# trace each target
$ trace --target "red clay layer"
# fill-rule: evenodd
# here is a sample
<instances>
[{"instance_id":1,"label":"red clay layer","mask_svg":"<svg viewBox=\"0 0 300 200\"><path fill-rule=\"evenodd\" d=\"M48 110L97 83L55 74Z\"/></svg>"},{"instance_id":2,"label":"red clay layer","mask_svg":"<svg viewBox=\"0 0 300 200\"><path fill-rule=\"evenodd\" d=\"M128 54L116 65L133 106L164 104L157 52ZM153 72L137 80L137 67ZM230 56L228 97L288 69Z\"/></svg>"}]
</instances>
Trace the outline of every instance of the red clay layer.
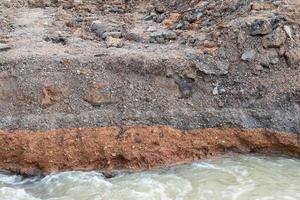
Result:
<instances>
[{"instance_id":1,"label":"red clay layer","mask_svg":"<svg viewBox=\"0 0 300 200\"><path fill-rule=\"evenodd\" d=\"M292 134L280 132L276 132L263 129L253 129L247 130L235 128L218 128L200 129L184 131L165 126L137 126L133 127L120 128L116 127L96 128L62 129L57 130L32 132L28 131L18 131L12 132L0 131L0 168L26 174L46 173L69 170L115 170L119 169L136 170L143 170L164 167L176 164L189 162L222 154L231 152L244 153L280 153L297 157L300 157L300 149L299 140L296 134Z\"/></svg>"}]
</instances>

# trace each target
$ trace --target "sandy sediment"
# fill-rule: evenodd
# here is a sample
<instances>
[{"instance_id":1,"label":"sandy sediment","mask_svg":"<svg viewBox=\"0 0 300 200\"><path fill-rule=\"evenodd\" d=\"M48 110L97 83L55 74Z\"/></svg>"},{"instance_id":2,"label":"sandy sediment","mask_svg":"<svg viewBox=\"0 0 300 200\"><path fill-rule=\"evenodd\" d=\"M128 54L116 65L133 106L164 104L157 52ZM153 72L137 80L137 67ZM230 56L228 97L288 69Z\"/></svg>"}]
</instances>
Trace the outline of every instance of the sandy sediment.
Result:
<instances>
[{"instance_id":1,"label":"sandy sediment","mask_svg":"<svg viewBox=\"0 0 300 200\"><path fill-rule=\"evenodd\" d=\"M69 170L102 170L106 171L123 169L124 170L145 170L159 168L198 160L232 152L237 153L278 153L291 156L300 157L300 150L299 139L296 134L292 134L281 132L276 132L264 129L254 129L220 128L197 129L185 131L166 126L136 126L132 127L114 127L92 128L63 129L47 131L16 131L12 132L0 131L0 168L26 174L35 174L55 172Z\"/></svg>"}]
</instances>

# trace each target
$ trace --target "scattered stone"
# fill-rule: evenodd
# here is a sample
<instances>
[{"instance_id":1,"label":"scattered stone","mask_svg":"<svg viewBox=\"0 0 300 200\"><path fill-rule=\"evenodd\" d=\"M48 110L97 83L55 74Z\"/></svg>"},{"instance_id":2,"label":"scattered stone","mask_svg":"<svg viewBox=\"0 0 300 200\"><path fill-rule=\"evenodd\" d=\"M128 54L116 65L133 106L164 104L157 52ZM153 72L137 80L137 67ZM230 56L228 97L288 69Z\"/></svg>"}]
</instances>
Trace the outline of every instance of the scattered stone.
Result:
<instances>
[{"instance_id":1,"label":"scattered stone","mask_svg":"<svg viewBox=\"0 0 300 200\"><path fill-rule=\"evenodd\" d=\"M256 51L252 49L250 50L249 50L243 53L241 57L242 60L245 61L250 61L254 60L256 55Z\"/></svg>"},{"instance_id":2,"label":"scattered stone","mask_svg":"<svg viewBox=\"0 0 300 200\"><path fill-rule=\"evenodd\" d=\"M107 104L110 104L115 102L113 99L111 91L109 88L107 83L103 82L99 82L90 86L90 87L87 93L84 97L83 99L87 102L91 104L93 106L99 106Z\"/></svg>"},{"instance_id":3,"label":"scattered stone","mask_svg":"<svg viewBox=\"0 0 300 200\"><path fill-rule=\"evenodd\" d=\"M141 36L133 32L124 32L126 33L122 33L122 37L125 39L130 41L141 42L143 39Z\"/></svg>"},{"instance_id":4,"label":"scattered stone","mask_svg":"<svg viewBox=\"0 0 300 200\"><path fill-rule=\"evenodd\" d=\"M215 47L215 43L212 41L206 40L203 42L203 46L207 48L211 48Z\"/></svg>"},{"instance_id":5,"label":"scattered stone","mask_svg":"<svg viewBox=\"0 0 300 200\"><path fill-rule=\"evenodd\" d=\"M266 51L264 51L259 54L259 59L258 57L259 63L260 63L262 67L267 68L268 68L274 65L277 65L279 61L279 59L277 51L274 49L269 49Z\"/></svg>"},{"instance_id":6,"label":"scattered stone","mask_svg":"<svg viewBox=\"0 0 300 200\"><path fill-rule=\"evenodd\" d=\"M262 43L264 48L278 48L285 43L286 39L286 34L284 30L280 27L276 28L271 34L267 35L262 38Z\"/></svg>"},{"instance_id":7,"label":"scattered stone","mask_svg":"<svg viewBox=\"0 0 300 200\"><path fill-rule=\"evenodd\" d=\"M162 23L162 25L168 28L169 28L173 27L176 22L177 22L180 17L180 14L178 13L171 13L169 17L165 19Z\"/></svg>"},{"instance_id":8,"label":"scattered stone","mask_svg":"<svg viewBox=\"0 0 300 200\"><path fill-rule=\"evenodd\" d=\"M159 14L161 15L156 15L153 19L154 22L159 23L161 23L168 17L164 14Z\"/></svg>"},{"instance_id":9,"label":"scattered stone","mask_svg":"<svg viewBox=\"0 0 300 200\"><path fill-rule=\"evenodd\" d=\"M286 56L287 63L291 68L298 69L300 64L300 47L290 48L285 54L285 58Z\"/></svg>"},{"instance_id":10,"label":"scattered stone","mask_svg":"<svg viewBox=\"0 0 300 200\"><path fill-rule=\"evenodd\" d=\"M52 42L52 43L66 45L67 43L67 38L60 32L56 32L50 35L45 36L44 39L47 42Z\"/></svg>"},{"instance_id":11,"label":"scattered stone","mask_svg":"<svg viewBox=\"0 0 300 200\"><path fill-rule=\"evenodd\" d=\"M228 74L229 66L229 62L226 60L222 60L215 59L215 57L208 55L204 54L206 55L200 55L198 56L194 55L190 55L189 58L190 58L195 62L196 68L197 69L205 74L210 75L224 75Z\"/></svg>"},{"instance_id":12,"label":"scattered stone","mask_svg":"<svg viewBox=\"0 0 300 200\"><path fill-rule=\"evenodd\" d=\"M271 20L265 19L255 19L253 23L251 23L250 28L250 35L254 35L252 36L259 35L265 35L271 33L273 29L272 30L272 25L270 21Z\"/></svg>"},{"instance_id":13,"label":"scattered stone","mask_svg":"<svg viewBox=\"0 0 300 200\"><path fill-rule=\"evenodd\" d=\"M163 33L164 37L168 40L176 40L177 38L177 34L175 32L171 31L167 30L169 31L164 31Z\"/></svg>"},{"instance_id":14,"label":"scattered stone","mask_svg":"<svg viewBox=\"0 0 300 200\"><path fill-rule=\"evenodd\" d=\"M179 29L184 30L188 28L189 24L187 21L180 20L179 23L178 21L175 27L177 29Z\"/></svg>"},{"instance_id":15,"label":"scattered stone","mask_svg":"<svg viewBox=\"0 0 300 200\"><path fill-rule=\"evenodd\" d=\"M7 44L1 43L0 44L0 51L7 51L11 49L11 46Z\"/></svg>"},{"instance_id":16,"label":"scattered stone","mask_svg":"<svg viewBox=\"0 0 300 200\"><path fill-rule=\"evenodd\" d=\"M125 13L125 10L121 8L116 7L112 7L109 11L113 13Z\"/></svg>"},{"instance_id":17,"label":"scattered stone","mask_svg":"<svg viewBox=\"0 0 300 200\"><path fill-rule=\"evenodd\" d=\"M122 33L120 32L114 31L112 32L106 32L102 34L102 39L105 39L109 37L117 38L121 38L122 37Z\"/></svg>"},{"instance_id":18,"label":"scattered stone","mask_svg":"<svg viewBox=\"0 0 300 200\"><path fill-rule=\"evenodd\" d=\"M283 28L286 33L289 37L290 38L293 40L292 33L292 31L290 27L286 25L284 25Z\"/></svg>"},{"instance_id":19,"label":"scattered stone","mask_svg":"<svg viewBox=\"0 0 300 200\"><path fill-rule=\"evenodd\" d=\"M214 94L212 95L218 95L219 93L218 89L218 85L217 84L214 88L212 93Z\"/></svg>"},{"instance_id":20,"label":"scattered stone","mask_svg":"<svg viewBox=\"0 0 300 200\"><path fill-rule=\"evenodd\" d=\"M166 7L159 1L157 1L155 7L155 11L160 14L161 14L165 12L166 12Z\"/></svg>"},{"instance_id":21,"label":"scattered stone","mask_svg":"<svg viewBox=\"0 0 300 200\"><path fill-rule=\"evenodd\" d=\"M65 97L69 95L69 84L67 83L56 84L52 83L46 82L43 87L42 90L42 98L41 102L42 106L47 107L48 107L58 102L63 100Z\"/></svg>"},{"instance_id":22,"label":"scattered stone","mask_svg":"<svg viewBox=\"0 0 300 200\"><path fill-rule=\"evenodd\" d=\"M187 22L192 23L198 20L203 14L204 13L199 12L201 13L199 13L193 12L195 13L190 13L184 16L183 19L185 21L189 21Z\"/></svg>"},{"instance_id":23,"label":"scattered stone","mask_svg":"<svg viewBox=\"0 0 300 200\"><path fill-rule=\"evenodd\" d=\"M123 30L122 26L121 26L117 24L106 22L101 21L99 20L95 20L97 21L93 21L91 27L91 31L96 33L97 36L102 38L104 33L109 32L122 32Z\"/></svg>"},{"instance_id":24,"label":"scattered stone","mask_svg":"<svg viewBox=\"0 0 300 200\"><path fill-rule=\"evenodd\" d=\"M166 30L162 31L157 31L150 34L150 42L153 43L157 43L161 44L167 42L165 41L176 40L177 38L177 34L174 32L169 30Z\"/></svg>"},{"instance_id":25,"label":"scattered stone","mask_svg":"<svg viewBox=\"0 0 300 200\"><path fill-rule=\"evenodd\" d=\"M158 14L152 12L147 14L143 17L143 20L148 21L153 20L157 15Z\"/></svg>"},{"instance_id":26,"label":"scattered stone","mask_svg":"<svg viewBox=\"0 0 300 200\"><path fill-rule=\"evenodd\" d=\"M188 78L184 78L180 77L179 79L175 80L175 82L178 86L179 90L181 94L181 98L188 98L192 96L193 90L194 79Z\"/></svg>"},{"instance_id":27,"label":"scattered stone","mask_svg":"<svg viewBox=\"0 0 300 200\"><path fill-rule=\"evenodd\" d=\"M114 38L110 36L106 38L106 44L107 48L113 47L120 48L124 46L124 42L123 39L119 38Z\"/></svg>"}]
</instances>

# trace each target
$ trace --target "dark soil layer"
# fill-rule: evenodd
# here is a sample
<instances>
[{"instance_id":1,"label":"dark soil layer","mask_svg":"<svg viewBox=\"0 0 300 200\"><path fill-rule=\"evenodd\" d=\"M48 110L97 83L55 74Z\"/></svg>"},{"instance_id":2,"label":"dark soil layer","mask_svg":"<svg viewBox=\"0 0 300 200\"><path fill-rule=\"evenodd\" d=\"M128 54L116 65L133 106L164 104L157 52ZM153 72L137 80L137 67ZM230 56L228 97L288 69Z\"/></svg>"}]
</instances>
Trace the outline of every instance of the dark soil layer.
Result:
<instances>
[{"instance_id":1,"label":"dark soil layer","mask_svg":"<svg viewBox=\"0 0 300 200\"><path fill-rule=\"evenodd\" d=\"M165 126L137 126L133 127L123 127L72 129L65 129L42 132L17 131L10 133L4 131L0 132L0 168L27 174L32 174L47 173L68 170L102 170L106 171L122 169L131 170L142 170L166 167L176 164L185 163L201 159L232 152L237 153L279 153L296 157L300 157L300 151L299 138L294 134L290 134L282 132L274 132L263 129L255 129L247 130L230 128L216 129L199 129L184 131Z\"/></svg>"}]
</instances>

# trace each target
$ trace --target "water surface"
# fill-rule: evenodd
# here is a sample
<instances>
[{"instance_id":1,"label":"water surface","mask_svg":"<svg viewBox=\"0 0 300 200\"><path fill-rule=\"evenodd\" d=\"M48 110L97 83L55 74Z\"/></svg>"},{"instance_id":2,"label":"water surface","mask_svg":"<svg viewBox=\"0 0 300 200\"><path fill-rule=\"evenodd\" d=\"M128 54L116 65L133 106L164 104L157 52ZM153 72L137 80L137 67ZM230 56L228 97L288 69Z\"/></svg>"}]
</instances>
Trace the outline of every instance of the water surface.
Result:
<instances>
[{"instance_id":1,"label":"water surface","mask_svg":"<svg viewBox=\"0 0 300 200\"><path fill-rule=\"evenodd\" d=\"M38 177L24 178L20 176L8 174L4 172L0 174L0 200L236 200L300 200L300 161L295 159L274 157L250 156L244 155L205 161L158 171L135 173L122 173L110 179L105 178L101 173L95 172L65 172L50 175L42 178Z\"/></svg>"}]
</instances>

